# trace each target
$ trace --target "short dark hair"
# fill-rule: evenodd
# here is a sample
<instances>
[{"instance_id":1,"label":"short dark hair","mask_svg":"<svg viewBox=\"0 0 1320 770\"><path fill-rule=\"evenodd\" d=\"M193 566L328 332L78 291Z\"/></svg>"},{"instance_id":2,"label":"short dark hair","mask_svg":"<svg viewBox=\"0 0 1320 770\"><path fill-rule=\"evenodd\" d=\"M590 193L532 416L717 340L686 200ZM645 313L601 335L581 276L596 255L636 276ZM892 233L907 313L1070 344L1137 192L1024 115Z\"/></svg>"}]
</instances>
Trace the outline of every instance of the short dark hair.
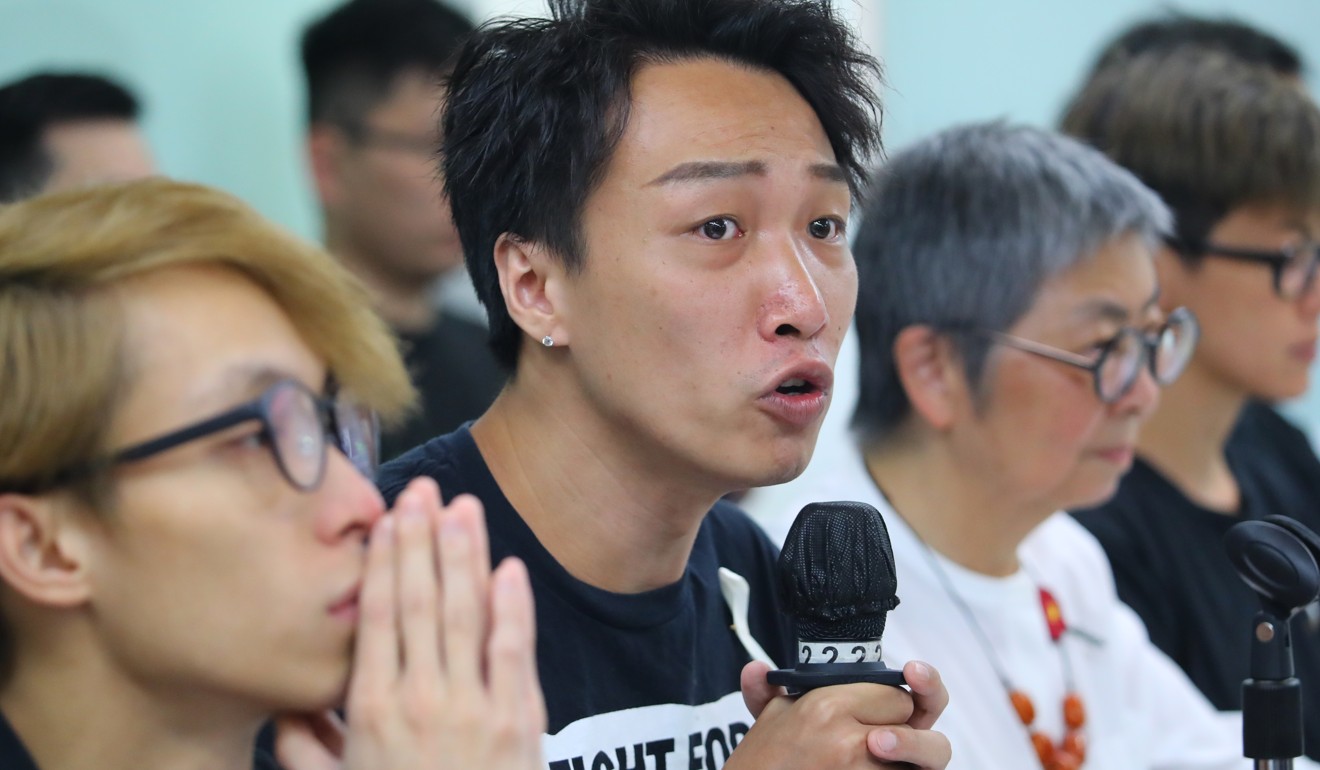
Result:
<instances>
[{"instance_id":1,"label":"short dark hair","mask_svg":"<svg viewBox=\"0 0 1320 770\"><path fill-rule=\"evenodd\" d=\"M1283 76L1301 76L1304 64L1297 49L1277 37L1237 19L1229 17L1207 18L1174 11L1160 18L1149 19L1132 25L1109 43L1101 52L1091 70L1092 75L1117 62L1152 51L1165 51L1186 45L1217 50L1247 63L1265 66Z\"/></svg>"},{"instance_id":2,"label":"short dark hair","mask_svg":"<svg viewBox=\"0 0 1320 770\"><path fill-rule=\"evenodd\" d=\"M330 123L353 128L367 112L386 99L398 76L412 70L435 76L438 85L448 61L473 28L472 22L459 12L435 0L351 0L306 27L301 40L301 56L306 78L308 119L312 123Z\"/></svg>"},{"instance_id":3,"label":"short dark hair","mask_svg":"<svg viewBox=\"0 0 1320 770\"><path fill-rule=\"evenodd\" d=\"M1141 238L1152 253L1170 225L1170 213L1158 197L1131 174L1081 142L1043 129L995 122L956 127L919 142L897 155L879 172L854 247L859 283L856 324L860 349L860 388L853 424L867 444L883 443L908 417L912 409L891 353L900 331L913 325L928 325L939 330L966 328L1006 331L1033 307L1045 282L1084 261L1115 240L1129 235ZM990 344L980 336L952 334L967 379L980 394Z\"/></svg>"},{"instance_id":4,"label":"short dark hair","mask_svg":"<svg viewBox=\"0 0 1320 770\"><path fill-rule=\"evenodd\" d=\"M443 129L443 175L469 272L488 315L492 347L498 361L515 370L522 334L505 309L493 260L493 246L503 233L542 244L571 270L580 269L584 255L579 233L583 204L599 182L628 122L632 76L643 64L711 57L783 75L812 107L855 194L859 191L871 155L880 151L879 106L872 82L879 82L880 64L863 50L828 0L550 0L551 18L506 21L482 27L461 51L450 79Z\"/></svg>"},{"instance_id":5,"label":"short dark hair","mask_svg":"<svg viewBox=\"0 0 1320 770\"><path fill-rule=\"evenodd\" d=\"M1167 51L1151 52L1117 63L1098 73L1068 105L1061 126L1064 131L1096 146L1160 194L1174 212L1177 239L1189 247L1181 251L1187 261L1197 261L1194 245L1203 242L1215 225L1233 209L1251 204L1280 204L1302 210L1320 207L1320 108L1303 90L1264 67L1251 65L1222 52L1189 46Z\"/></svg>"},{"instance_id":6,"label":"short dark hair","mask_svg":"<svg viewBox=\"0 0 1320 770\"><path fill-rule=\"evenodd\" d=\"M109 119L136 120L140 112L139 101L126 87L104 76L82 73L37 73L0 87L0 203L9 202L35 194L47 181L54 170L54 165L42 142L43 132L52 125L82 120Z\"/></svg>"}]
</instances>

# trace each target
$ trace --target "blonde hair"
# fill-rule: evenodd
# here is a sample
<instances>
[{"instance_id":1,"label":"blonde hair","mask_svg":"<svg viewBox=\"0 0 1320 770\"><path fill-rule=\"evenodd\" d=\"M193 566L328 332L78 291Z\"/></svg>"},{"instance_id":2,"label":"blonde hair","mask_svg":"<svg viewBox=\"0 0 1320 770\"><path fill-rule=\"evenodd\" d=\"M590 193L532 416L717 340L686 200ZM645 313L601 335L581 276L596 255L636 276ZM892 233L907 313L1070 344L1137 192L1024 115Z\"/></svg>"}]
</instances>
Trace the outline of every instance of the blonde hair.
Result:
<instances>
[{"instance_id":1,"label":"blonde hair","mask_svg":"<svg viewBox=\"0 0 1320 770\"><path fill-rule=\"evenodd\" d=\"M120 303L113 290L123 280L170 267L208 265L234 270L264 289L286 314L312 350L324 359L340 386L388 421L402 416L415 397L394 337L372 309L363 288L328 253L277 228L233 196L198 185L152 179L54 194L0 207L0 393L0 494L12 484L51 485L65 469L91 463L107 454L106 430L124 388L127 374ZM90 509L100 511L111 504L105 474L95 474L68 487ZM15 664L12 631L0 614L0 685L7 681Z\"/></svg>"},{"instance_id":2,"label":"blonde hair","mask_svg":"<svg viewBox=\"0 0 1320 770\"><path fill-rule=\"evenodd\" d=\"M125 279L169 267L208 265L234 270L260 286L285 312L311 349L324 359L340 386L388 421L400 417L415 397L395 340L354 278L323 250L281 230L231 195L196 184L151 179L53 194L0 208L0 360L5 396L0 399L0 436L5 436L0 458L0 493L7 482L50 483L63 469L94 461L107 451L105 430L124 385L126 373L119 308L112 288Z\"/></svg>"}]
</instances>

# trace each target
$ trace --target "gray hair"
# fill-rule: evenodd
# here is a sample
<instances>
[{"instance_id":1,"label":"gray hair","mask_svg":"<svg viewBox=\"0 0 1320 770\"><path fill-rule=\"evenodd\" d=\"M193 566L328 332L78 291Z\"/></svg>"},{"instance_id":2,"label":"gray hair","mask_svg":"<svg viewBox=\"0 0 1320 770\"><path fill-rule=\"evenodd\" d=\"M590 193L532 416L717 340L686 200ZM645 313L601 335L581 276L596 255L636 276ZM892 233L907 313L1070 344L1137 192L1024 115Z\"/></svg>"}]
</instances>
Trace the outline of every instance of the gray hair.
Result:
<instances>
[{"instance_id":1,"label":"gray hair","mask_svg":"<svg viewBox=\"0 0 1320 770\"><path fill-rule=\"evenodd\" d=\"M867 441L879 441L906 419L911 407L898 375L891 350L900 331L914 325L1007 330L1029 310L1047 279L1085 260L1116 238L1135 234L1153 247L1171 229L1171 215L1158 196L1098 151L1048 130L996 122L952 128L898 153L878 174L854 249L860 279L856 320L861 353L860 395L854 423ZM954 335L953 339L971 383L980 386L990 344L978 335Z\"/></svg>"}]
</instances>

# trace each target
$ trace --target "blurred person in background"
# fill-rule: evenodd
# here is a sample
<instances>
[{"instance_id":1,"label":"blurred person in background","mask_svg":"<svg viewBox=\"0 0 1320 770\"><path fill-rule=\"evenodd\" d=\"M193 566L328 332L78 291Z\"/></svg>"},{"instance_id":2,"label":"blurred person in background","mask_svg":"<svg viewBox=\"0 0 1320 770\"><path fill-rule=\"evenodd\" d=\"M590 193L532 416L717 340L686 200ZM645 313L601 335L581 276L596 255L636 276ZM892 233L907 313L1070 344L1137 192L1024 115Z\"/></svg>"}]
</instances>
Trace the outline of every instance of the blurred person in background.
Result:
<instances>
[{"instance_id":1,"label":"blurred person in background","mask_svg":"<svg viewBox=\"0 0 1320 770\"><path fill-rule=\"evenodd\" d=\"M308 97L307 150L323 217L325 246L368 287L377 309L403 341L407 367L421 395L420 407L408 420L383 435L383 455L387 458L478 416L496 396L505 378L487 347L485 327L437 302L437 283L456 270L461 275L462 252L437 167L439 117L447 62L473 27L466 17L435 0L350 0L306 28L301 47Z\"/></svg>"},{"instance_id":2,"label":"blurred person in background","mask_svg":"<svg viewBox=\"0 0 1320 770\"><path fill-rule=\"evenodd\" d=\"M1165 15L1140 21L1127 27L1110 41L1096 58L1087 76L1087 81L1111 65L1148 52L1168 51L1185 46L1194 46L1202 50L1214 50L1249 64L1265 67L1288 79L1299 82L1304 73L1304 62L1296 47L1281 39L1245 22L1228 17L1216 18L1197 16L1182 12L1171 12Z\"/></svg>"},{"instance_id":3,"label":"blurred person in background","mask_svg":"<svg viewBox=\"0 0 1320 770\"><path fill-rule=\"evenodd\" d=\"M1320 299L1316 279L1320 232L1320 111L1310 97L1270 67L1250 64L1220 51L1186 47L1137 55L1100 70L1073 98L1062 121L1063 130L1099 148L1161 195L1175 214L1175 228L1156 254L1163 309L1186 305L1201 319L1202 340L1184 375L1170 390L1141 433L1134 465L1111 502L1075 515L1103 544L1112 563L1119 593L1143 618L1153 641L1169 654L1220 709L1241 708L1241 684L1249 669L1251 620L1260 602L1234 571L1221 541L1226 531L1239 520L1280 513L1320 531L1320 463L1305 436L1267 405L1303 394L1316 356ZM1309 702L1320 702L1320 634L1313 609L1293 619L1296 666ZM1308 755L1320 758L1320 720L1306 720Z\"/></svg>"},{"instance_id":4,"label":"blurred person in background","mask_svg":"<svg viewBox=\"0 0 1320 770\"><path fill-rule=\"evenodd\" d=\"M104 76L79 73L37 73L0 87L0 204L46 192L62 190L95 183L139 178L156 174L154 161L138 124L140 105L138 99L124 86Z\"/></svg>"}]
</instances>

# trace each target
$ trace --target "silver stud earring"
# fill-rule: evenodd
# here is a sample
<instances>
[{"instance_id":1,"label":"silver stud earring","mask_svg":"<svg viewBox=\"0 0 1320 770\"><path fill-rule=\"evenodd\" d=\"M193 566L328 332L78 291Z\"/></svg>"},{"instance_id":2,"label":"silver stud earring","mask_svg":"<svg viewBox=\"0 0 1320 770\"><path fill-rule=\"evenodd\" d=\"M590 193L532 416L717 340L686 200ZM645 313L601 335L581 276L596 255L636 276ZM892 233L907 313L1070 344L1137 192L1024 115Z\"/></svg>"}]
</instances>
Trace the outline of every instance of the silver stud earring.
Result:
<instances>
[{"instance_id":1,"label":"silver stud earring","mask_svg":"<svg viewBox=\"0 0 1320 770\"><path fill-rule=\"evenodd\" d=\"M541 344L546 347L553 347L555 343L553 338L549 335L545 335L541 340Z\"/></svg>"}]
</instances>

